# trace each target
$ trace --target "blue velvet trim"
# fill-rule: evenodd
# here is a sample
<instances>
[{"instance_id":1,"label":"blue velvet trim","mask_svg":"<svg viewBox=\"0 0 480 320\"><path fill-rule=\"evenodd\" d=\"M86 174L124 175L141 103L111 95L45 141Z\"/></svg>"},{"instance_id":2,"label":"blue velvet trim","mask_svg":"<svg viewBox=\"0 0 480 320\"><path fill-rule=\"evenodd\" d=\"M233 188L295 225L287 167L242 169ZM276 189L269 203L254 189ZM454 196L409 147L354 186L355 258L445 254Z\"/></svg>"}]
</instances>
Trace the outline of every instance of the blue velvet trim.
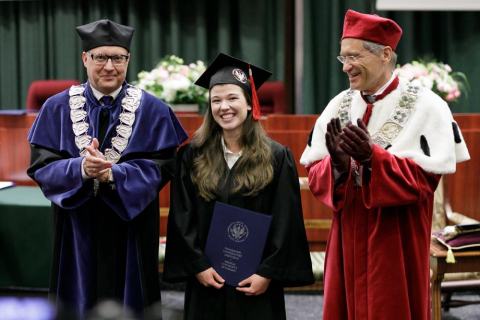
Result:
<instances>
[{"instance_id":1,"label":"blue velvet trim","mask_svg":"<svg viewBox=\"0 0 480 320\"><path fill-rule=\"evenodd\" d=\"M162 101L143 91L141 102L135 113L135 122L132 127L133 131L127 147L122 156L137 152L153 152L172 147L177 147L188 138L176 116L170 108ZM73 157L79 157L79 151L74 142L75 138L70 117L69 97L68 89L46 100L28 134L28 139L31 143L54 150L66 152ZM87 121L90 125L88 135L98 138L97 118L101 107L93 94L87 81L85 93L86 102L84 107L87 114ZM120 123L118 118L122 110L121 101L125 94L125 88L110 107L114 123L110 123L103 145L99 148L102 152L107 148L111 148L110 139L116 135L116 128Z\"/></svg>"},{"instance_id":2,"label":"blue velvet trim","mask_svg":"<svg viewBox=\"0 0 480 320\"><path fill-rule=\"evenodd\" d=\"M57 151L68 154L71 158L54 162L36 171L35 178L40 184L44 193L47 198L62 208L69 209L76 208L87 200L91 196L93 180L83 183L81 175L81 163L83 158L79 156L79 151L76 145L70 117L69 96L67 90L52 97L45 103L30 130L28 136L30 143ZM135 122L132 127L133 131L122 157L132 153L143 153L154 152L173 147L178 147L188 137L173 111L164 103L146 92L143 92L141 103L135 114ZM155 198L159 191L161 176L160 170L152 160L136 159L123 162L121 157L119 162L113 166L112 170L118 192L113 195L108 196L102 193L99 194L121 218L128 221L134 218ZM98 129L95 124L101 107L95 98L88 83L85 90L87 118L90 125L88 134L94 137L98 137ZM119 123L118 117L121 111L121 101L125 93L123 89L110 108L115 122L110 124L101 151L111 147L110 139L116 134L116 127Z\"/></svg>"}]
</instances>

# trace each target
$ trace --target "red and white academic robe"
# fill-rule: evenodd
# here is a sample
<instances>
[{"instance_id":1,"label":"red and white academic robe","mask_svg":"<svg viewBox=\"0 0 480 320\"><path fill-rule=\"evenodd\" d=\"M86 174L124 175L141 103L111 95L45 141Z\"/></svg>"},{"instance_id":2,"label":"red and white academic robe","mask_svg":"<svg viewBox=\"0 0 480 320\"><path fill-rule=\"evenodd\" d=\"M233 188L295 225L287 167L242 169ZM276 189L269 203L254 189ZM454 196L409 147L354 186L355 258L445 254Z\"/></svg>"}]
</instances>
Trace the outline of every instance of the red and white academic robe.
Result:
<instances>
[{"instance_id":1,"label":"red and white academic robe","mask_svg":"<svg viewBox=\"0 0 480 320\"><path fill-rule=\"evenodd\" d=\"M324 319L412 319L416 320L430 319L430 299L429 248L432 218L433 195L442 174L455 172L455 163L469 159L468 151L446 103L428 89L421 89L412 113L408 121L387 150L375 145L370 169L363 170L362 187L355 187L352 171L342 179L335 181L328 152L325 145L326 124L334 117L338 117L338 110L345 91L331 101L316 123L309 142L300 162L307 165L310 188L315 197L334 210L332 225L327 244L325 264L325 278ZM380 130L398 103L408 83L401 78L398 87L383 99L375 103L368 127L371 136ZM350 111L352 119L362 118L366 105L359 92L354 93ZM427 141L428 153L421 146L421 140Z\"/></svg>"}]
</instances>

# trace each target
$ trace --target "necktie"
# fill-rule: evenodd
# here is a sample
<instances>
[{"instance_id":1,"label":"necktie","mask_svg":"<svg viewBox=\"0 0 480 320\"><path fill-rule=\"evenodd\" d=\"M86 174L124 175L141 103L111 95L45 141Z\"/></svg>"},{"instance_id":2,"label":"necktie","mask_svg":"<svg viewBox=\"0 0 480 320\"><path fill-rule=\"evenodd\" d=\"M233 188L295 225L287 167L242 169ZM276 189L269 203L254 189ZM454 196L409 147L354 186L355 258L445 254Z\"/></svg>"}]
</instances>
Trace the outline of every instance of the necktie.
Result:
<instances>
[{"instance_id":1,"label":"necktie","mask_svg":"<svg viewBox=\"0 0 480 320\"><path fill-rule=\"evenodd\" d=\"M367 124L368 126L368 122L371 116L373 107L373 103L375 102L375 97L368 95L369 96L365 95L363 96L367 103L367 108L362 119L366 126Z\"/></svg>"},{"instance_id":2,"label":"necktie","mask_svg":"<svg viewBox=\"0 0 480 320\"><path fill-rule=\"evenodd\" d=\"M101 146L105 137L106 133L108 129L110 115L110 111L108 107L111 105L113 98L110 96L103 96L100 100L104 103L104 107L102 108L100 113L98 137L100 146Z\"/></svg>"},{"instance_id":3,"label":"necktie","mask_svg":"<svg viewBox=\"0 0 480 320\"><path fill-rule=\"evenodd\" d=\"M390 85L385 89L383 93L377 96L365 95L361 94L362 97L367 104L367 108L364 115L362 120L367 127L370 118L372 114L373 107L373 103L382 99L398 87L399 81L398 75L396 76ZM355 179L355 186L361 187L362 176L360 172L360 164L356 161L354 161L354 168L353 172Z\"/></svg>"},{"instance_id":4,"label":"necktie","mask_svg":"<svg viewBox=\"0 0 480 320\"><path fill-rule=\"evenodd\" d=\"M364 96L368 103L373 104L375 101L375 97L377 96L371 95L364 95Z\"/></svg>"},{"instance_id":5,"label":"necktie","mask_svg":"<svg viewBox=\"0 0 480 320\"><path fill-rule=\"evenodd\" d=\"M382 99L398 87L399 81L399 79L397 75L390 85L384 90L384 92L378 96L362 95L362 97L367 104L367 108L363 117L363 122L367 125L372 114L373 104L376 101L378 101Z\"/></svg>"},{"instance_id":6,"label":"necktie","mask_svg":"<svg viewBox=\"0 0 480 320\"><path fill-rule=\"evenodd\" d=\"M100 99L104 104L105 106L109 106L111 103L113 99L111 96L104 96Z\"/></svg>"}]
</instances>

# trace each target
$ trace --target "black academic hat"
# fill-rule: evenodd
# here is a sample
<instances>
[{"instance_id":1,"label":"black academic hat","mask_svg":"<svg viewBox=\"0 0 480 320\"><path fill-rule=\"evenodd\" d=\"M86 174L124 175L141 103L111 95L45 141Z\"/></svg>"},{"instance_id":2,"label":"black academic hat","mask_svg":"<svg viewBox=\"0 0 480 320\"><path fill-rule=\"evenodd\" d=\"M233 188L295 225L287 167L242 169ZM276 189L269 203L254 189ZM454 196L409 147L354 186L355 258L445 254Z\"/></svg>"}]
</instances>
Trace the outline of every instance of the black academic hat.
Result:
<instances>
[{"instance_id":1,"label":"black academic hat","mask_svg":"<svg viewBox=\"0 0 480 320\"><path fill-rule=\"evenodd\" d=\"M235 84L251 94L253 107L253 116L255 120L260 120L260 106L256 92L261 86L273 73L270 72L233 57L220 53L211 64L204 72L195 83L197 85L210 90L214 85L221 84Z\"/></svg>"},{"instance_id":2,"label":"black academic hat","mask_svg":"<svg viewBox=\"0 0 480 320\"><path fill-rule=\"evenodd\" d=\"M104 46L119 46L125 48L130 52L130 43L133 36L134 28L118 24L105 18L85 25L77 27L76 30L83 42L85 52L97 47Z\"/></svg>"}]
</instances>

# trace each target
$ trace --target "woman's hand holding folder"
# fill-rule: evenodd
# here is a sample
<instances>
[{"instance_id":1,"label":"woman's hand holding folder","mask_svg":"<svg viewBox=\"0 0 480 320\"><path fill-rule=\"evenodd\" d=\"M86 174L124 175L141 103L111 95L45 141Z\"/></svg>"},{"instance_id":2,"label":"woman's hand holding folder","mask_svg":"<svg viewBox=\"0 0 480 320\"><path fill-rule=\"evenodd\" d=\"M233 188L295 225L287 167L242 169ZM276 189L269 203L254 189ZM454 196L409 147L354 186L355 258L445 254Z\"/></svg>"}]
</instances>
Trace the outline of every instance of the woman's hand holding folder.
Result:
<instances>
[{"instance_id":1,"label":"woman's hand holding folder","mask_svg":"<svg viewBox=\"0 0 480 320\"><path fill-rule=\"evenodd\" d=\"M267 289L272 279L268 279L263 277L256 274L253 274L253 275L239 283L239 287L236 288L237 290L245 293L245 295L250 296L263 294Z\"/></svg>"},{"instance_id":2,"label":"woman's hand holding folder","mask_svg":"<svg viewBox=\"0 0 480 320\"><path fill-rule=\"evenodd\" d=\"M211 267L210 268L202 272L198 273L195 275L199 282L206 287L213 287L217 289L223 288L225 280Z\"/></svg>"}]
</instances>

